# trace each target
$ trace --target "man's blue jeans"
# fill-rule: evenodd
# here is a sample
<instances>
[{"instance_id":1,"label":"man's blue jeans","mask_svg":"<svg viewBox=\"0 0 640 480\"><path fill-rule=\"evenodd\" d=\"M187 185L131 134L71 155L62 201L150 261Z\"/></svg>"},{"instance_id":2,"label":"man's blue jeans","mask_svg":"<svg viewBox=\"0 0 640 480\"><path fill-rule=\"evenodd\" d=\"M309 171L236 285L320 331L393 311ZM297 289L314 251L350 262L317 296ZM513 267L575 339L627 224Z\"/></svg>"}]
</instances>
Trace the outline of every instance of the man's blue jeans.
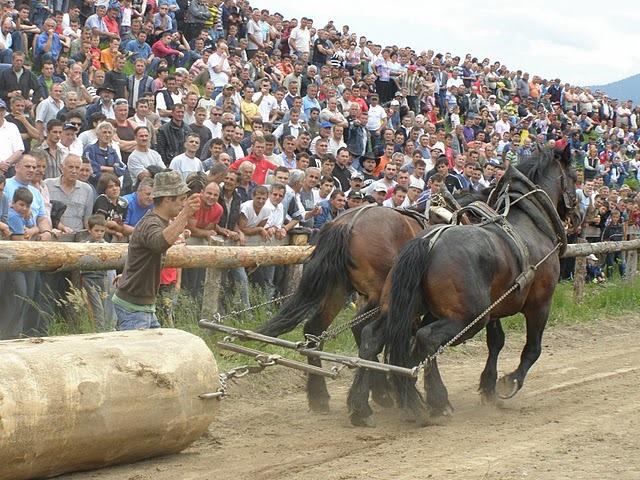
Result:
<instances>
[{"instance_id":1,"label":"man's blue jeans","mask_svg":"<svg viewBox=\"0 0 640 480\"><path fill-rule=\"evenodd\" d=\"M128 330L159 328L161 327L154 312L144 312L132 311L114 303L116 314L118 319L117 330L121 331Z\"/></svg>"}]
</instances>

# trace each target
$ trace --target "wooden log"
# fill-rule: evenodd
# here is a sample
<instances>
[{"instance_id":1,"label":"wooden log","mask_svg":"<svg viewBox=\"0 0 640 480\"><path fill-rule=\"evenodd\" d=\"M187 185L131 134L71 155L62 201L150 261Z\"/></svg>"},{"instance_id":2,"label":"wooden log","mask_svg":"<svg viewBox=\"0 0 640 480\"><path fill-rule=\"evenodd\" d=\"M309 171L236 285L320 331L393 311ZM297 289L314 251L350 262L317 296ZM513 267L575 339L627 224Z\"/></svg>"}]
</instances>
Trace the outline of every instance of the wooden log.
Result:
<instances>
[{"instance_id":1,"label":"wooden log","mask_svg":"<svg viewBox=\"0 0 640 480\"><path fill-rule=\"evenodd\" d=\"M609 253L619 251L635 250L640 249L640 239L625 241L617 241L590 243L569 244L563 256L564 258L573 257L586 256L592 253L599 254Z\"/></svg>"},{"instance_id":2,"label":"wooden log","mask_svg":"<svg viewBox=\"0 0 640 480\"><path fill-rule=\"evenodd\" d=\"M218 408L218 400L201 400L198 395L215 391L219 385L215 358L202 339L186 332L172 329L149 330L5 341L0 343L0 480L50 477L73 471L89 470L151 457L179 452L201 437L213 420Z\"/></svg>"},{"instance_id":3,"label":"wooden log","mask_svg":"<svg viewBox=\"0 0 640 480\"><path fill-rule=\"evenodd\" d=\"M41 271L101 270L120 269L124 267L128 245L124 244L74 243L48 242L0 242L0 270ZM246 247L228 246L220 247L179 245L171 247L167 253L165 267L184 268L217 268L254 267L260 265L278 265L304 263L313 251L313 247L287 246L266 246Z\"/></svg>"}]
</instances>

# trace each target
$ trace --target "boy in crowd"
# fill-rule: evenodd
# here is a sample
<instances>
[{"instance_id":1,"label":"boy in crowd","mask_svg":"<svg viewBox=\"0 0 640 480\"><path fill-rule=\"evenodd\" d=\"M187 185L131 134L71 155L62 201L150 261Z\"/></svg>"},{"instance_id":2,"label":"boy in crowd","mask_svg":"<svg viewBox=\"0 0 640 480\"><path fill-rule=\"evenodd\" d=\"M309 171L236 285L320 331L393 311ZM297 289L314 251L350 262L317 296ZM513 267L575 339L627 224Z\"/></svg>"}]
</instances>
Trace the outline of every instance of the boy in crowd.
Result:
<instances>
[{"instance_id":1,"label":"boy in crowd","mask_svg":"<svg viewBox=\"0 0 640 480\"><path fill-rule=\"evenodd\" d=\"M112 275L109 275L110 271L103 270L101 271L82 271L80 275L83 288L87 291L87 295L89 306L89 312L95 328L96 332L113 331L116 321L115 311L109 299L111 287L111 283L110 278L115 278L115 271L111 271ZM107 243L104 237L107 227L107 221L102 214L94 214L88 218L88 231L89 235L86 241L88 243Z\"/></svg>"}]
</instances>

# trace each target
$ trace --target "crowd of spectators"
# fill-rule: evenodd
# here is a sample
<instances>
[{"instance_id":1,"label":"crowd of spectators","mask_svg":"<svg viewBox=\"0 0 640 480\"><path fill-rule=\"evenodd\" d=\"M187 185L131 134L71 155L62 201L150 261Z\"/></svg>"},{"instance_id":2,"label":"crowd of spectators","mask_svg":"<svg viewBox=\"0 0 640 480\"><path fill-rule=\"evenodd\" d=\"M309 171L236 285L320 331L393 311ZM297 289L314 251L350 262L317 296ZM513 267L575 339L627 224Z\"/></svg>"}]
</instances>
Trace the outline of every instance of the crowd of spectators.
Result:
<instances>
[{"instance_id":1,"label":"crowd of spectators","mask_svg":"<svg viewBox=\"0 0 640 480\"><path fill-rule=\"evenodd\" d=\"M538 146L570 147L583 176L578 192L584 224L578 227L603 240L619 239L627 225L640 226L637 191L624 183L637 178L640 106L555 79L545 79L488 59L380 44L331 21L321 24L311 18L290 19L242 0L49 0L15 2L2 0L0 47L0 183L3 189L0 231L5 239L47 241L64 233L98 229L90 241L126 241L145 212L154 207L150 197L154 174L168 168L179 171L192 190L201 193L201 208L189 224L191 243L206 242L214 234L243 245L250 234L266 240L285 237L293 228L304 228L313 238L322 224L367 201L387 207L409 207L427 203L443 183L450 191L487 188L496 182L508 167L531 155ZM0 310L18 312L19 322L4 323L5 336L42 329L31 313L36 292L65 293L67 279L64 275L9 272ZM233 268L228 275L241 304L249 305L247 271ZM197 270L182 272L182 285L195 296L201 295L204 274ZM270 299L274 293L274 269L264 268L258 277ZM112 329L108 305L101 306L96 328ZM163 281L169 287L176 282L177 272L167 271ZM607 259L607 274L617 264L624 275L621 259ZM109 299L105 292L89 292L95 298Z\"/></svg>"}]
</instances>

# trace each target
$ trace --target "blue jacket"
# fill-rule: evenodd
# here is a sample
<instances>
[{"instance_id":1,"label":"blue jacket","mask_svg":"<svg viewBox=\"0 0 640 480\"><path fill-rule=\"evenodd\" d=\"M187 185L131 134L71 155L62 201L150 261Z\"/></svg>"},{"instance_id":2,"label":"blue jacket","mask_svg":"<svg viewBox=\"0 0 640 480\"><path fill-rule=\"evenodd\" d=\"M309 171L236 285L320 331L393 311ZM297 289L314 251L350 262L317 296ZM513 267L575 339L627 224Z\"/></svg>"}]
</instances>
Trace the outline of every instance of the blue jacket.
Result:
<instances>
[{"instance_id":1,"label":"blue jacket","mask_svg":"<svg viewBox=\"0 0 640 480\"><path fill-rule=\"evenodd\" d=\"M90 184L97 185L98 181L102 174L101 166L109 166L114 167L114 174L119 177L125 173L126 168L114 149L109 146L105 153L98 145L98 141L86 147L83 153L90 161L94 173L89 179Z\"/></svg>"},{"instance_id":2,"label":"blue jacket","mask_svg":"<svg viewBox=\"0 0 640 480\"><path fill-rule=\"evenodd\" d=\"M332 207L328 199L321 201L318 205L322 210L320 214L315 217L314 224L314 228L318 229L322 227L325 223L330 221L345 211L344 209L339 211L335 214L333 212Z\"/></svg>"}]
</instances>

